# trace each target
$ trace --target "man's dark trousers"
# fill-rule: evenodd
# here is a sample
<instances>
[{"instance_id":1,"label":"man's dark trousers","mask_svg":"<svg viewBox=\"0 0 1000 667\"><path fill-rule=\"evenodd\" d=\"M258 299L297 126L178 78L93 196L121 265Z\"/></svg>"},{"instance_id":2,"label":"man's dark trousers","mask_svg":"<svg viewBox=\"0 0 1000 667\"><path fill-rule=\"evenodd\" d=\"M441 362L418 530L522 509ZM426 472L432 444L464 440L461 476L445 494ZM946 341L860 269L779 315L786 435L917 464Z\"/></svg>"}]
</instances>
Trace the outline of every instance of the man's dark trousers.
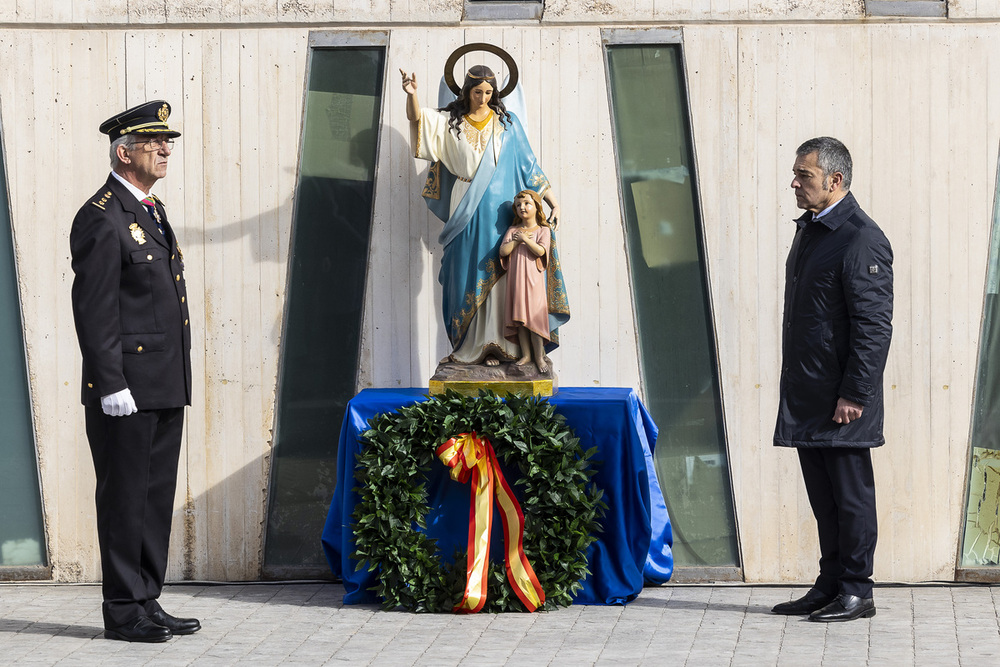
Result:
<instances>
[{"instance_id":1,"label":"man's dark trousers","mask_svg":"<svg viewBox=\"0 0 1000 667\"><path fill-rule=\"evenodd\" d=\"M820 546L820 573L814 587L827 595L847 594L865 598L872 598L873 558L877 540L876 502L873 470L870 448L833 447L797 448L810 504L817 522Z\"/></svg>"},{"instance_id":2,"label":"man's dark trousers","mask_svg":"<svg viewBox=\"0 0 1000 667\"><path fill-rule=\"evenodd\" d=\"M113 628L161 609L157 601L164 582L183 423L183 407L143 411L125 417L109 417L101 409L87 407L86 426L97 477L96 504L103 577L103 611L105 627Z\"/></svg>"}]
</instances>

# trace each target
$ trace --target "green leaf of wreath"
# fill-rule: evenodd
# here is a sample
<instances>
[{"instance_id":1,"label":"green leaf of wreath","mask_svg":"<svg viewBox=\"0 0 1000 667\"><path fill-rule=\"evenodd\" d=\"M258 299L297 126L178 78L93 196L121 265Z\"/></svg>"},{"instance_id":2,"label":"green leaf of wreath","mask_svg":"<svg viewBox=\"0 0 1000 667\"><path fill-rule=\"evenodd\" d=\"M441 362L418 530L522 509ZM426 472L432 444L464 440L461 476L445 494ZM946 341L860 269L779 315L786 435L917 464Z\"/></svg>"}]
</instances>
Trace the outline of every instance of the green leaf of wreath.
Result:
<instances>
[{"instance_id":1,"label":"green leaf of wreath","mask_svg":"<svg viewBox=\"0 0 1000 667\"><path fill-rule=\"evenodd\" d=\"M602 491L591 481L595 471L590 462L597 448L584 451L562 415L545 399L509 396L505 399L482 389L478 397L467 397L450 390L443 394L371 419L363 437L355 474L359 499L353 514L358 568L377 572L378 584L370 589L382 598L385 609L401 607L416 612L448 612L461 599L465 584L465 552L455 553L449 563L442 559L433 540L417 529L426 527L427 505L426 476L432 465L439 465L434 450L450 437L472 431L490 440L500 461L522 475L513 484L524 515L524 550L547 596L542 610L569 605L588 573L586 550L595 540L605 508ZM507 581L503 563L490 563L486 612L526 611Z\"/></svg>"}]
</instances>

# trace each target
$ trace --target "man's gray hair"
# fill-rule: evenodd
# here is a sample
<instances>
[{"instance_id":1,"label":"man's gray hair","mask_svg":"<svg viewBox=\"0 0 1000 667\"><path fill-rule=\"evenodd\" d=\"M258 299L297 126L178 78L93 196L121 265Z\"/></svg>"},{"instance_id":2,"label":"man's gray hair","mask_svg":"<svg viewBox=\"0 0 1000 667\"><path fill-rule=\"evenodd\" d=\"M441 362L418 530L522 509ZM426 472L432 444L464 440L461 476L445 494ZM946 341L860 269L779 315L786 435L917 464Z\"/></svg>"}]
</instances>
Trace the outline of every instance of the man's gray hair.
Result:
<instances>
[{"instance_id":1,"label":"man's gray hair","mask_svg":"<svg viewBox=\"0 0 1000 667\"><path fill-rule=\"evenodd\" d=\"M846 146L840 141L834 138L825 136L811 139L800 145L796 152L797 156L803 157L812 153L817 153L817 163L824 175L824 180L838 171L843 177L842 187L845 192L849 191L852 178L852 158Z\"/></svg>"},{"instance_id":2,"label":"man's gray hair","mask_svg":"<svg viewBox=\"0 0 1000 667\"><path fill-rule=\"evenodd\" d=\"M130 133L112 141L110 148L110 158L112 170L116 170L119 166L119 160L117 154L117 146L123 146L129 149L134 149L138 141L138 136Z\"/></svg>"}]
</instances>

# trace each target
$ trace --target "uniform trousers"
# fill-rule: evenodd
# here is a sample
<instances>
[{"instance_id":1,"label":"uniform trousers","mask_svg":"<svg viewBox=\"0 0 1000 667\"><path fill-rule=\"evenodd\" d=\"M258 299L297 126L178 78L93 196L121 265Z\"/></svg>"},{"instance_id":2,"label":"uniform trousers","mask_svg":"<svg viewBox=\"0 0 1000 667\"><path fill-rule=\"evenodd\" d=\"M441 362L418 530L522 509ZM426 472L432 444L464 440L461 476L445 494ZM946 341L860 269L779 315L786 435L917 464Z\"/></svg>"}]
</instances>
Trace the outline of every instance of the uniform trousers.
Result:
<instances>
[{"instance_id":1,"label":"uniform trousers","mask_svg":"<svg viewBox=\"0 0 1000 667\"><path fill-rule=\"evenodd\" d=\"M106 628L113 628L162 609L157 601L164 583L183 422L183 407L141 411L125 417L106 416L101 409L87 407L86 412L86 428L97 477L96 498L97 524L102 566L103 617Z\"/></svg>"},{"instance_id":2,"label":"uniform trousers","mask_svg":"<svg viewBox=\"0 0 1000 667\"><path fill-rule=\"evenodd\" d=\"M870 448L831 447L827 448L798 448L799 460L810 504L818 526L820 550L820 572L813 587L828 595L846 594L866 598L872 597L873 558L877 540L876 498Z\"/></svg>"}]
</instances>

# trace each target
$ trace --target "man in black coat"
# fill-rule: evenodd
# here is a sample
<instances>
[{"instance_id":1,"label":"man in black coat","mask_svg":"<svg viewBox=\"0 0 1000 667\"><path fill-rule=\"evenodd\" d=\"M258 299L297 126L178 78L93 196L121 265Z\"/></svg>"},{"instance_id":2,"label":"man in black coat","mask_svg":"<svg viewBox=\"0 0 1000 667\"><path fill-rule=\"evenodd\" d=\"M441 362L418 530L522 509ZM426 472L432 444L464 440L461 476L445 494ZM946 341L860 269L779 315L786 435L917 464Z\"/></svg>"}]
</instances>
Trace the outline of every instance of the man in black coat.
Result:
<instances>
[{"instance_id":1,"label":"man in black coat","mask_svg":"<svg viewBox=\"0 0 1000 667\"><path fill-rule=\"evenodd\" d=\"M799 207L807 212L797 220L796 233L787 259L779 410L773 444L797 449L809 500L817 522L821 554L819 577L804 597L773 607L776 614L808 614L813 621L847 621L876 614L872 594L873 559L877 535L875 492L870 449L884 444L882 380L890 342L893 292L891 247L881 229L862 211L850 190L852 163L848 149L837 139L822 137L807 141L798 148L791 183Z\"/></svg>"},{"instance_id":2,"label":"man in black coat","mask_svg":"<svg viewBox=\"0 0 1000 667\"><path fill-rule=\"evenodd\" d=\"M83 360L82 391L87 433L97 477L96 504L103 582L105 638L156 643L201 629L198 620L176 618L163 611L158 602L165 575L184 411L191 398L190 330L182 254L161 202L149 193L154 183L165 175L174 138L181 134L167 127L170 105L160 100L134 107L104 122L99 129L111 138L112 171L102 188L81 207L73 222L70 237L73 270L72 305Z\"/></svg>"}]
</instances>

